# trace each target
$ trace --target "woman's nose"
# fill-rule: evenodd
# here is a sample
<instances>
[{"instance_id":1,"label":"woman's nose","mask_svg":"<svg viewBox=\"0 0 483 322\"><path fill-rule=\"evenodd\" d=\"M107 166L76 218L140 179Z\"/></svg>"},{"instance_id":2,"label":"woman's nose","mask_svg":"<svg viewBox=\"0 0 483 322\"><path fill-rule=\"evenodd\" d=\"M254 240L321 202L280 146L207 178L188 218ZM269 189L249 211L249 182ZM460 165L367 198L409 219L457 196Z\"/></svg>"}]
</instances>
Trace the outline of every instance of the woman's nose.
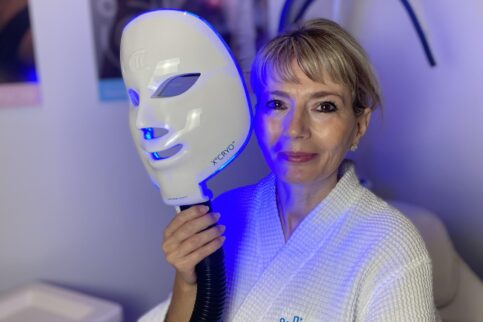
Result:
<instances>
[{"instance_id":1,"label":"woman's nose","mask_svg":"<svg viewBox=\"0 0 483 322\"><path fill-rule=\"evenodd\" d=\"M308 135L308 126L307 122L308 122L306 113L304 110L300 110L294 109L287 115L286 124L286 134L291 138L306 138Z\"/></svg>"}]
</instances>

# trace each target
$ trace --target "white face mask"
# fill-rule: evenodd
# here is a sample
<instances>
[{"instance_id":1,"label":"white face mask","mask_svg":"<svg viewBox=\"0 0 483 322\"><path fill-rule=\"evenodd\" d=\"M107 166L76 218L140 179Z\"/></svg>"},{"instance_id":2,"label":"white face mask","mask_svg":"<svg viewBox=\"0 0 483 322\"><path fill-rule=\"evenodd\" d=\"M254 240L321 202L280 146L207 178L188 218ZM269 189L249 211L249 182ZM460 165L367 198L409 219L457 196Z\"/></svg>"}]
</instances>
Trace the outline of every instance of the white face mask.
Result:
<instances>
[{"instance_id":1,"label":"white face mask","mask_svg":"<svg viewBox=\"0 0 483 322\"><path fill-rule=\"evenodd\" d=\"M121 63L123 79L130 98L129 120L131 132L138 152L151 179L160 189L165 203L172 205L187 205L206 201L210 197L203 187L203 181L224 167L244 146L249 136L251 116L249 102L242 78L224 42L204 21L190 13L172 10L160 10L144 14L131 21L124 29L121 42Z\"/></svg>"}]
</instances>

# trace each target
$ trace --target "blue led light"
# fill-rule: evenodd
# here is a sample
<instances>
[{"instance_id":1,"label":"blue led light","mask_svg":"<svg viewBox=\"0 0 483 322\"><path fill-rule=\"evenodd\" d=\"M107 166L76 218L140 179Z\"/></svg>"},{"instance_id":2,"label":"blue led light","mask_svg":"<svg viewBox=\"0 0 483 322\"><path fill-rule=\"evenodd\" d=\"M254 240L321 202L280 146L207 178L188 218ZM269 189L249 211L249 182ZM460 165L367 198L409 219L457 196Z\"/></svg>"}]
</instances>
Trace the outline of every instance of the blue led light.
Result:
<instances>
[{"instance_id":1,"label":"blue led light","mask_svg":"<svg viewBox=\"0 0 483 322\"><path fill-rule=\"evenodd\" d=\"M228 165L236 158L238 154L233 154L235 155L231 156L232 157L228 159L226 163L221 166L217 171L218 172L222 170Z\"/></svg>"},{"instance_id":2,"label":"blue led light","mask_svg":"<svg viewBox=\"0 0 483 322\"><path fill-rule=\"evenodd\" d=\"M151 140L155 137L153 135L154 129L152 128L144 128L140 130L142 130L144 139L147 140ZM163 158L156 152L150 154L153 160L160 160Z\"/></svg>"},{"instance_id":3,"label":"blue led light","mask_svg":"<svg viewBox=\"0 0 483 322\"><path fill-rule=\"evenodd\" d=\"M150 140L153 139L153 130L154 132L153 128L143 128L142 130L144 139L146 140Z\"/></svg>"},{"instance_id":4,"label":"blue led light","mask_svg":"<svg viewBox=\"0 0 483 322\"><path fill-rule=\"evenodd\" d=\"M155 160L160 160L162 159L156 151L155 153L151 153L152 158Z\"/></svg>"}]
</instances>

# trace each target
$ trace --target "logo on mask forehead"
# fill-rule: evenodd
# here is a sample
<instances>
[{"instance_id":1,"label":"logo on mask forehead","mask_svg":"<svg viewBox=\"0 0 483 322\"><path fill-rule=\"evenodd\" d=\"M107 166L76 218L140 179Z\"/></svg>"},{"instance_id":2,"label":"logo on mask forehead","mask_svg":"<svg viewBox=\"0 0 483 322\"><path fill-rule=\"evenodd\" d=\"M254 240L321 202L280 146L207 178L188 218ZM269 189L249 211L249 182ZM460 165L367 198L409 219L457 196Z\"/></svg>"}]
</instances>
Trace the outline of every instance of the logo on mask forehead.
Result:
<instances>
[{"instance_id":1,"label":"logo on mask forehead","mask_svg":"<svg viewBox=\"0 0 483 322\"><path fill-rule=\"evenodd\" d=\"M140 70L146 67L145 60L146 52L147 54L146 50L140 50L135 52L130 56L129 61L129 66L131 70Z\"/></svg>"},{"instance_id":2,"label":"logo on mask forehead","mask_svg":"<svg viewBox=\"0 0 483 322\"><path fill-rule=\"evenodd\" d=\"M235 141L234 141L230 144L222 151L212 160L212 165L217 165L218 163L219 162L224 160L227 156L231 154L231 153L235 148Z\"/></svg>"}]
</instances>

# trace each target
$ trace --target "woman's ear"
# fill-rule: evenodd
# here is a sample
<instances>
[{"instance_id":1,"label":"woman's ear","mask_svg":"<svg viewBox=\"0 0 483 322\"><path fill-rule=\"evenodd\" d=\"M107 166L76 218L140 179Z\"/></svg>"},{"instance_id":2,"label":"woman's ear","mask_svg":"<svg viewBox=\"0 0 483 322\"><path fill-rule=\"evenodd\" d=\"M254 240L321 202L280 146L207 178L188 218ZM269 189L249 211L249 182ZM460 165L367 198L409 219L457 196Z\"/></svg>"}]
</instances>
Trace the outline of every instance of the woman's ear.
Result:
<instances>
[{"instance_id":1,"label":"woman's ear","mask_svg":"<svg viewBox=\"0 0 483 322\"><path fill-rule=\"evenodd\" d=\"M363 109L360 115L356 116L356 133L353 144L357 146L359 142L366 132L367 129L369 124L372 112L372 109L367 107Z\"/></svg>"}]
</instances>

